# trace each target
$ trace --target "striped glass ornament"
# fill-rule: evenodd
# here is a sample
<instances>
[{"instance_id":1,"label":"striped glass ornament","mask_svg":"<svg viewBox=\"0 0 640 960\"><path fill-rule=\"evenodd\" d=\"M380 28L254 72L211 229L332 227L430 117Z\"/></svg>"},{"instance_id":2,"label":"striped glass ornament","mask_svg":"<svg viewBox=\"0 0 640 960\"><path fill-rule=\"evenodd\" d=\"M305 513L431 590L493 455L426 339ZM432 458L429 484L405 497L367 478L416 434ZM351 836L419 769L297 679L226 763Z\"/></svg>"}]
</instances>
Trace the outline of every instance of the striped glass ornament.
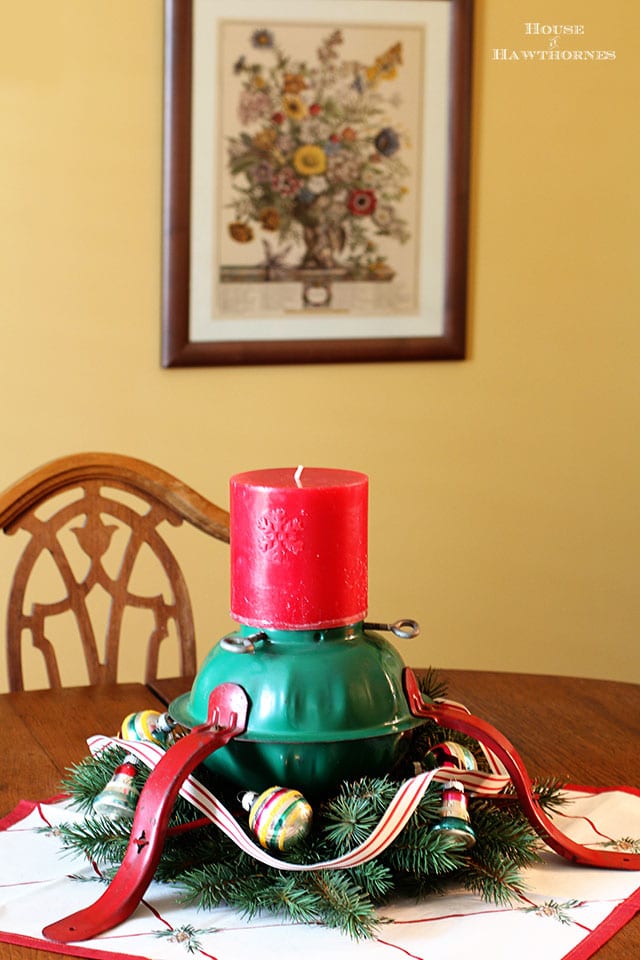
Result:
<instances>
[{"instance_id":1,"label":"striped glass ornament","mask_svg":"<svg viewBox=\"0 0 640 960\"><path fill-rule=\"evenodd\" d=\"M137 766L137 759L131 755L127 755L122 764L117 767L113 775L102 791L96 796L93 802L93 809L95 814L113 819L128 818L134 815L140 791L135 784L135 777Z\"/></svg>"},{"instance_id":2,"label":"striped glass ornament","mask_svg":"<svg viewBox=\"0 0 640 960\"><path fill-rule=\"evenodd\" d=\"M433 746L427 753L434 757L438 766L452 766L462 770L477 770L477 762L472 752L466 746L454 741L444 741Z\"/></svg>"},{"instance_id":3,"label":"striped glass ornament","mask_svg":"<svg viewBox=\"0 0 640 960\"><path fill-rule=\"evenodd\" d=\"M134 741L150 741L164 747L170 746L174 740L172 732L175 724L166 713L162 714L154 710L144 710L128 714L121 723L120 736L123 740Z\"/></svg>"},{"instance_id":4,"label":"striped glass ornament","mask_svg":"<svg viewBox=\"0 0 640 960\"><path fill-rule=\"evenodd\" d=\"M476 841L475 834L471 826L467 806L467 801L463 785L458 781L451 781L443 785L441 808L439 814L440 819L432 826L430 832L439 834L447 837L463 848L467 849L473 846Z\"/></svg>"},{"instance_id":5,"label":"striped glass ornament","mask_svg":"<svg viewBox=\"0 0 640 960\"><path fill-rule=\"evenodd\" d=\"M247 792L241 798L242 807L249 812L249 826L263 848L284 851L293 846L308 834L312 818L312 808L299 791L278 786L274 786L261 793Z\"/></svg>"}]
</instances>

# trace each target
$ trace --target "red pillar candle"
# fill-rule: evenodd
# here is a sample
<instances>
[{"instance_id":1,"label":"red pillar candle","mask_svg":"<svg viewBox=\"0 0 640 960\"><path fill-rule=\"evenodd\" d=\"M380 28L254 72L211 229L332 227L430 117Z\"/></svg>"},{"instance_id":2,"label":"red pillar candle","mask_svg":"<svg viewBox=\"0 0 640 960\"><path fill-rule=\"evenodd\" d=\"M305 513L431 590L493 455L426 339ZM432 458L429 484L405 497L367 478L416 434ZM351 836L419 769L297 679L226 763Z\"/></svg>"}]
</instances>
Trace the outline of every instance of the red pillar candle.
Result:
<instances>
[{"instance_id":1,"label":"red pillar candle","mask_svg":"<svg viewBox=\"0 0 640 960\"><path fill-rule=\"evenodd\" d=\"M361 473L344 470L299 467L254 471L233 475L230 482L231 616L240 623L272 628L297 630L342 626L363 620L367 612L368 582L367 534L368 528L368 477Z\"/></svg>"}]
</instances>

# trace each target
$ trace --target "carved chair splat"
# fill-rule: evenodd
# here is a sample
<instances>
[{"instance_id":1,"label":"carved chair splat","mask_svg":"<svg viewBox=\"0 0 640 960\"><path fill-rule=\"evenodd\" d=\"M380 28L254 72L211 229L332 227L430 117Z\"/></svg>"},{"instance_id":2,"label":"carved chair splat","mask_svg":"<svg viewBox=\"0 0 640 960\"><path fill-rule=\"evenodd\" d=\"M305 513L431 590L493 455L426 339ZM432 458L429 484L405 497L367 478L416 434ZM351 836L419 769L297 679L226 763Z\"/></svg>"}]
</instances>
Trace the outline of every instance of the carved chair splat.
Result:
<instances>
[{"instance_id":1,"label":"carved chair splat","mask_svg":"<svg viewBox=\"0 0 640 960\"><path fill-rule=\"evenodd\" d=\"M229 514L165 471L142 460L110 453L88 453L59 458L37 469L0 494L0 525L7 535L23 530L29 538L17 563L10 589L7 613L7 662L9 690L24 690L23 649L26 633L43 658L50 688L63 686L55 647L47 635L47 622L71 612L81 643L90 685L116 682L124 616L130 608L149 612L152 624L147 640L144 681L150 683L157 679L160 649L173 621L178 644L181 676L194 675L197 666L192 605L183 572L160 527L164 522L175 527L185 522L219 541L229 542ZM65 592L48 604L29 599L36 569L42 558L53 561ZM139 592L132 584L132 574L143 551L153 555L154 571L163 574L152 592ZM95 589L100 588L109 601L105 627L98 633L89 600ZM104 643L101 657L99 635Z\"/></svg>"}]
</instances>

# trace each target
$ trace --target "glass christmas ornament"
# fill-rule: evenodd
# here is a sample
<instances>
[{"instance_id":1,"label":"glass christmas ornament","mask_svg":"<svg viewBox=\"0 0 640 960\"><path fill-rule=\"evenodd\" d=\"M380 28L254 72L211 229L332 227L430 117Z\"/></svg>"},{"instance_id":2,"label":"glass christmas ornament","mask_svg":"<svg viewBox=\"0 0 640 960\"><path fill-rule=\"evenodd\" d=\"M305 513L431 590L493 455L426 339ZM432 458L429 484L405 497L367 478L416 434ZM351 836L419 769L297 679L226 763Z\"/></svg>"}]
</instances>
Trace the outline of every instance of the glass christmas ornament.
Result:
<instances>
[{"instance_id":1,"label":"glass christmas ornament","mask_svg":"<svg viewBox=\"0 0 640 960\"><path fill-rule=\"evenodd\" d=\"M453 741L444 741L433 746L427 753L433 757L439 767L445 766L449 766L464 770L477 770L477 763L472 751L460 743Z\"/></svg>"},{"instance_id":2,"label":"glass christmas ornament","mask_svg":"<svg viewBox=\"0 0 640 960\"><path fill-rule=\"evenodd\" d=\"M467 849L473 846L476 841L475 835L471 826L467 806L467 801L463 785L458 781L450 781L443 785L441 809L439 815L441 819L431 827L431 831L455 840L462 847Z\"/></svg>"},{"instance_id":3,"label":"glass christmas ornament","mask_svg":"<svg viewBox=\"0 0 640 960\"><path fill-rule=\"evenodd\" d=\"M140 792L134 783L137 768L134 756L128 755L123 762L116 769L113 775L102 791L97 795L93 802L93 809L95 814L113 819L124 818L133 818Z\"/></svg>"},{"instance_id":4,"label":"glass christmas ornament","mask_svg":"<svg viewBox=\"0 0 640 960\"><path fill-rule=\"evenodd\" d=\"M125 740L151 741L166 748L174 742L174 730L177 725L166 712L162 714L153 710L143 710L126 715L121 725L120 737Z\"/></svg>"},{"instance_id":5,"label":"glass christmas ornament","mask_svg":"<svg viewBox=\"0 0 640 960\"><path fill-rule=\"evenodd\" d=\"M309 833L312 819L312 808L299 791L275 786L260 793L248 792L241 797L242 807L249 812L249 826L264 848L284 851L295 845Z\"/></svg>"}]
</instances>

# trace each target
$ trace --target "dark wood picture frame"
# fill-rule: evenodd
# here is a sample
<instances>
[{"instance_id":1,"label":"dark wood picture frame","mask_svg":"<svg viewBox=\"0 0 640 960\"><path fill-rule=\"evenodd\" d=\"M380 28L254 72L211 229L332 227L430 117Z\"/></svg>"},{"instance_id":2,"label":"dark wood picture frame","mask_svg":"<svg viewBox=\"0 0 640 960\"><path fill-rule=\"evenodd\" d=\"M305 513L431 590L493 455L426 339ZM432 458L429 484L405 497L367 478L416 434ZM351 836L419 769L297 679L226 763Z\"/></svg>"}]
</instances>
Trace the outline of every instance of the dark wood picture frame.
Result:
<instances>
[{"instance_id":1,"label":"dark wood picture frame","mask_svg":"<svg viewBox=\"0 0 640 960\"><path fill-rule=\"evenodd\" d=\"M448 115L446 177L443 298L442 326L437 335L385 337L354 339L239 340L201 341L190 339L192 134L193 29L195 0L165 0L162 275L162 367L384 361L445 360L465 359L466 351L466 326L472 38L473 0L450 0L450 51L447 99ZM416 4L429 4L434 0L415 0Z\"/></svg>"}]
</instances>

